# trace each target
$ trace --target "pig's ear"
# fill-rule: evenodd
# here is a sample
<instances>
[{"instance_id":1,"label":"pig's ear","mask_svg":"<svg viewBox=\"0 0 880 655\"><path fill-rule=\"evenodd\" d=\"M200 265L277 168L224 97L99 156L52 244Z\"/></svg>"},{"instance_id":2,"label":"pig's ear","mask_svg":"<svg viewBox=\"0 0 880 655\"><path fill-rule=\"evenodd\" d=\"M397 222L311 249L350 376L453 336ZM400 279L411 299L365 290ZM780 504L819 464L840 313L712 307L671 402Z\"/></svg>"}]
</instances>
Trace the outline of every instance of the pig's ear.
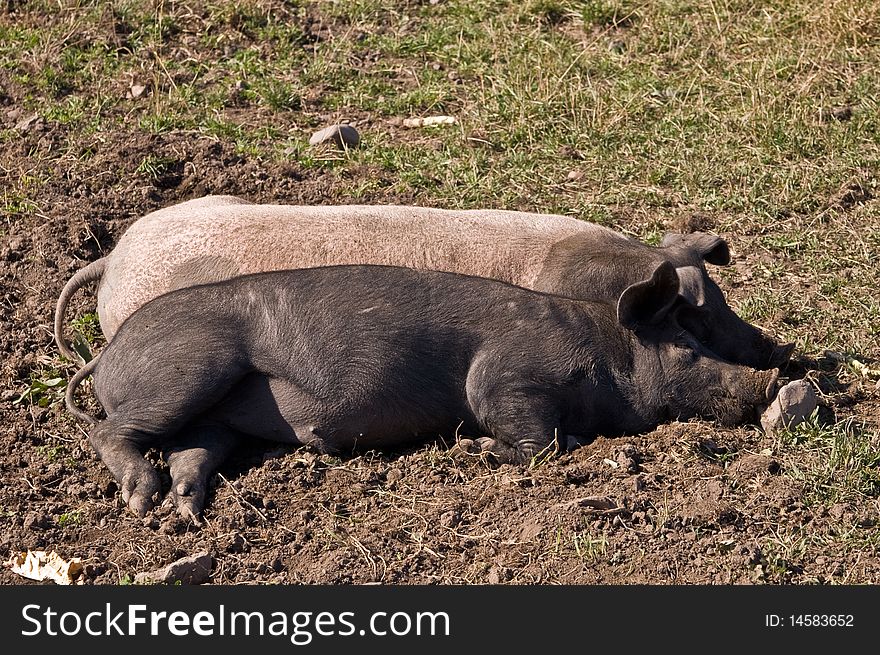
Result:
<instances>
[{"instance_id":1,"label":"pig's ear","mask_svg":"<svg viewBox=\"0 0 880 655\"><path fill-rule=\"evenodd\" d=\"M655 324L662 320L669 312L676 300L679 292L679 281L675 267L670 263L664 260L654 271L649 279L631 285L625 289L618 300L617 308L618 322L626 328L632 330L644 325Z\"/></svg>"},{"instance_id":2,"label":"pig's ear","mask_svg":"<svg viewBox=\"0 0 880 655\"><path fill-rule=\"evenodd\" d=\"M676 267L676 272L679 279L679 295L690 304L696 307L702 307L705 303L705 287L703 278L704 274L702 270L695 266Z\"/></svg>"},{"instance_id":3,"label":"pig's ear","mask_svg":"<svg viewBox=\"0 0 880 655\"><path fill-rule=\"evenodd\" d=\"M707 262L711 264L724 266L730 264L730 253L728 245L722 237L706 233L697 232L689 234L671 233L666 235L661 243L662 247L676 246L689 248L697 253Z\"/></svg>"}]
</instances>

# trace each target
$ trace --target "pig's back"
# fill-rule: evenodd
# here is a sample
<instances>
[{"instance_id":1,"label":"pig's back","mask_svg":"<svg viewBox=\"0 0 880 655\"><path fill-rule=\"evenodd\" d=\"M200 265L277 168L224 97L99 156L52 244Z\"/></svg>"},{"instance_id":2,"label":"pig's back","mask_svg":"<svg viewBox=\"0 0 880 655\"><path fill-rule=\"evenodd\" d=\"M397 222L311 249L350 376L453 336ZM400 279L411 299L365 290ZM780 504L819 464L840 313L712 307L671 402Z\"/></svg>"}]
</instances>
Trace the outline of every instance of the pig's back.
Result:
<instances>
[{"instance_id":1,"label":"pig's back","mask_svg":"<svg viewBox=\"0 0 880 655\"><path fill-rule=\"evenodd\" d=\"M250 273L343 264L376 264L461 273L497 279L528 287L533 285L553 244L566 237L591 231L616 237L617 233L597 225L564 216L500 210L449 210L393 205L304 206L252 204L230 196L213 196L176 205L148 214L131 225L112 252L98 294L98 309L103 331L109 339L124 319L143 303L170 290Z\"/></svg>"}]
</instances>

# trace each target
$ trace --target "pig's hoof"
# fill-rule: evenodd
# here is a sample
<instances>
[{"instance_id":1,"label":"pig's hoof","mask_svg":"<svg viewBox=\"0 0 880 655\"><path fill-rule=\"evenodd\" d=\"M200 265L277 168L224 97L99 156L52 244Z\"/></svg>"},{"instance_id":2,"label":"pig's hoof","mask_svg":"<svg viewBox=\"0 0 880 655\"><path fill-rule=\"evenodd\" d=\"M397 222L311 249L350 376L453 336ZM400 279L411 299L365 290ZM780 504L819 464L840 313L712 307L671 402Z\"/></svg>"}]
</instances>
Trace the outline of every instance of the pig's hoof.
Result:
<instances>
[{"instance_id":1,"label":"pig's hoof","mask_svg":"<svg viewBox=\"0 0 880 655\"><path fill-rule=\"evenodd\" d=\"M481 452L485 453L489 452L493 452L498 448L498 443L496 439L487 437L481 437L475 440Z\"/></svg>"},{"instance_id":2,"label":"pig's hoof","mask_svg":"<svg viewBox=\"0 0 880 655\"><path fill-rule=\"evenodd\" d=\"M121 487L123 500L131 511L135 513L139 518L143 518L149 510L153 508L160 498L160 486L158 478L151 469L149 472L143 471L134 475L127 476L123 479Z\"/></svg>"},{"instance_id":3,"label":"pig's hoof","mask_svg":"<svg viewBox=\"0 0 880 655\"><path fill-rule=\"evenodd\" d=\"M559 452L559 446L555 441L545 445L532 440L524 440L517 443L515 450L510 451L513 461L523 464L534 464L545 460L555 454Z\"/></svg>"},{"instance_id":4,"label":"pig's hoof","mask_svg":"<svg viewBox=\"0 0 880 655\"><path fill-rule=\"evenodd\" d=\"M126 502L130 510L140 518L144 518L147 513L155 506L158 500L158 492L153 494L143 494L137 490L131 494Z\"/></svg>"},{"instance_id":5,"label":"pig's hoof","mask_svg":"<svg viewBox=\"0 0 880 655\"><path fill-rule=\"evenodd\" d=\"M466 438L461 438L449 449L449 453L452 457L459 458L473 457L480 454L480 449L472 439Z\"/></svg>"},{"instance_id":6,"label":"pig's hoof","mask_svg":"<svg viewBox=\"0 0 880 655\"><path fill-rule=\"evenodd\" d=\"M493 438L486 437L482 437L474 440L479 449L479 455L482 461L488 464L494 465L506 462L505 456L506 448L503 443Z\"/></svg>"},{"instance_id":7,"label":"pig's hoof","mask_svg":"<svg viewBox=\"0 0 880 655\"><path fill-rule=\"evenodd\" d=\"M178 513L182 518L190 520L197 524L199 523L199 516L204 506L204 502L206 494L204 488L199 484L187 482L177 482L172 489L172 496Z\"/></svg>"}]
</instances>

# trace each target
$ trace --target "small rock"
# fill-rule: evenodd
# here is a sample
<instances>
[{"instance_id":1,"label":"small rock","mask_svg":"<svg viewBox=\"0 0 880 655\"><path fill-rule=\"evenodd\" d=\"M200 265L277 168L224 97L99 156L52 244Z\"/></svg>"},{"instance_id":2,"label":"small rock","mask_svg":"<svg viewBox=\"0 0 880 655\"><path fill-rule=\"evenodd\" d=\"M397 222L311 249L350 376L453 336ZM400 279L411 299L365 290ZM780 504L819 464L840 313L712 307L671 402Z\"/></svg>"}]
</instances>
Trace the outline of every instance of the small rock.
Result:
<instances>
[{"instance_id":1,"label":"small rock","mask_svg":"<svg viewBox=\"0 0 880 655\"><path fill-rule=\"evenodd\" d=\"M577 181L583 178L584 175L582 171L572 170L567 174L566 179L569 181Z\"/></svg>"},{"instance_id":2,"label":"small rock","mask_svg":"<svg viewBox=\"0 0 880 655\"><path fill-rule=\"evenodd\" d=\"M606 496L589 496L558 503L555 507L561 510L568 511L576 507L592 510L596 510L602 512L612 512L619 509L620 506L611 498Z\"/></svg>"},{"instance_id":3,"label":"small rock","mask_svg":"<svg viewBox=\"0 0 880 655\"><path fill-rule=\"evenodd\" d=\"M559 148L558 153L561 157L563 157L574 160L581 161L585 159L585 155L573 147L569 145L564 145Z\"/></svg>"},{"instance_id":4,"label":"small rock","mask_svg":"<svg viewBox=\"0 0 880 655\"><path fill-rule=\"evenodd\" d=\"M392 468L387 472L386 477L386 481L389 486L397 482L403 478L403 474L401 470L397 468Z\"/></svg>"},{"instance_id":5,"label":"small rock","mask_svg":"<svg viewBox=\"0 0 880 655\"><path fill-rule=\"evenodd\" d=\"M490 569L487 579L488 584L493 585L497 585L508 580L512 577L510 570L506 567L495 564Z\"/></svg>"},{"instance_id":6,"label":"small rock","mask_svg":"<svg viewBox=\"0 0 880 655\"><path fill-rule=\"evenodd\" d=\"M523 526L520 533L519 540L527 542L532 541L538 537L542 530L542 526L538 523L534 522L526 522Z\"/></svg>"},{"instance_id":7,"label":"small rock","mask_svg":"<svg viewBox=\"0 0 880 655\"><path fill-rule=\"evenodd\" d=\"M235 532L226 546L226 551L232 553L241 553L245 551L248 544L242 534Z\"/></svg>"},{"instance_id":8,"label":"small rock","mask_svg":"<svg viewBox=\"0 0 880 655\"><path fill-rule=\"evenodd\" d=\"M194 555L182 558L160 569L150 572L140 572L135 577L135 582L139 584L172 584L179 583L189 585L196 585L207 581L211 573L213 563L213 559L208 552L202 552Z\"/></svg>"},{"instance_id":9,"label":"small rock","mask_svg":"<svg viewBox=\"0 0 880 655\"><path fill-rule=\"evenodd\" d=\"M126 99L137 99L144 95L145 91L148 90L146 86L138 84L132 84L126 94Z\"/></svg>"},{"instance_id":10,"label":"small rock","mask_svg":"<svg viewBox=\"0 0 880 655\"><path fill-rule=\"evenodd\" d=\"M27 132L40 126L43 120L38 114L32 114L21 120L15 125L15 129L21 132Z\"/></svg>"},{"instance_id":11,"label":"small rock","mask_svg":"<svg viewBox=\"0 0 880 655\"><path fill-rule=\"evenodd\" d=\"M416 117L403 119L402 126L411 128L426 127L445 125L451 125L456 124L457 120L455 117L451 116L442 115L440 116Z\"/></svg>"},{"instance_id":12,"label":"small rock","mask_svg":"<svg viewBox=\"0 0 880 655\"><path fill-rule=\"evenodd\" d=\"M728 473L735 478L743 480L766 474L775 475L781 471L781 466L779 462L771 457L763 454L747 454L736 459L728 468Z\"/></svg>"},{"instance_id":13,"label":"small rock","mask_svg":"<svg viewBox=\"0 0 880 655\"><path fill-rule=\"evenodd\" d=\"M244 104L246 97L245 93L247 86L242 80L238 80L229 88L227 96L229 105L239 105Z\"/></svg>"},{"instance_id":14,"label":"small rock","mask_svg":"<svg viewBox=\"0 0 880 655\"><path fill-rule=\"evenodd\" d=\"M639 465L635 458L631 455L635 454L635 451L621 450L623 451L618 452L615 459L616 462L622 469L628 473L637 473L639 470Z\"/></svg>"},{"instance_id":15,"label":"small rock","mask_svg":"<svg viewBox=\"0 0 880 655\"><path fill-rule=\"evenodd\" d=\"M314 146L326 143L334 143L337 147L344 148L352 148L357 146L360 141L360 137L357 131L352 126L343 124L338 124L326 127L314 133L309 140L309 144Z\"/></svg>"},{"instance_id":16,"label":"small rock","mask_svg":"<svg viewBox=\"0 0 880 655\"><path fill-rule=\"evenodd\" d=\"M761 417L761 425L766 433L772 434L781 429L791 428L803 422L818 408L818 399L811 385L805 380L796 380L787 384L780 389L776 397Z\"/></svg>"},{"instance_id":17,"label":"small rock","mask_svg":"<svg viewBox=\"0 0 880 655\"><path fill-rule=\"evenodd\" d=\"M189 521L176 513L173 513L162 520L158 529L164 534L169 535L179 534L185 531Z\"/></svg>"},{"instance_id":18,"label":"small rock","mask_svg":"<svg viewBox=\"0 0 880 655\"><path fill-rule=\"evenodd\" d=\"M456 511L451 510L444 513L440 518L440 524L444 527L449 528L453 528L459 524L461 520L460 514Z\"/></svg>"},{"instance_id":19,"label":"small rock","mask_svg":"<svg viewBox=\"0 0 880 655\"><path fill-rule=\"evenodd\" d=\"M831 506L828 511L829 515L836 520L841 520L850 511L850 507L845 503L838 503Z\"/></svg>"},{"instance_id":20,"label":"small rock","mask_svg":"<svg viewBox=\"0 0 880 655\"><path fill-rule=\"evenodd\" d=\"M721 483L717 480L709 480L706 484L701 495L706 499L715 500L720 500L724 494L724 489Z\"/></svg>"},{"instance_id":21,"label":"small rock","mask_svg":"<svg viewBox=\"0 0 880 655\"><path fill-rule=\"evenodd\" d=\"M614 500L606 496L590 496L582 498L577 501L577 504L582 507L586 507L599 510L607 510L616 509L618 506Z\"/></svg>"},{"instance_id":22,"label":"small rock","mask_svg":"<svg viewBox=\"0 0 880 655\"><path fill-rule=\"evenodd\" d=\"M23 523L23 527L25 530L44 529L49 529L53 523L51 517L44 513L38 512L29 512L24 518Z\"/></svg>"}]
</instances>

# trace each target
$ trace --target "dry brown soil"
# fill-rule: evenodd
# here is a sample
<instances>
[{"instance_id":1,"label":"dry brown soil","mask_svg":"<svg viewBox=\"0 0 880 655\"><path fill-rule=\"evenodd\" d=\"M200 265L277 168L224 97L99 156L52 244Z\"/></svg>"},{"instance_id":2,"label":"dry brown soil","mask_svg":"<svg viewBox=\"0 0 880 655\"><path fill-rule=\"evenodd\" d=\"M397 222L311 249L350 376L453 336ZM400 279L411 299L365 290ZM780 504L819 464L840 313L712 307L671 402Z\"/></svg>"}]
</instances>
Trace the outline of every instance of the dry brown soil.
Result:
<instances>
[{"instance_id":1,"label":"dry brown soil","mask_svg":"<svg viewBox=\"0 0 880 655\"><path fill-rule=\"evenodd\" d=\"M214 476L203 526L181 521L167 502L141 521L124 509L115 483L86 441L85 433L58 401L44 407L16 401L32 380L56 371L67 379L76 369L58 359L50 328L58 292L73 273L111 248L130 222L153 209L209 193L236 194L255 202L346 203L340 179L381 178L383 171L346 168L303 169L295 160L279 164L236 153L230 144L187 131L148 136L133 127L76 138L55 123L40 120L20 130L20 137L0 143L0 185L24 175L50 179L30 196L33 208L3 217L0 269L0 561L19 551L42 549L84 559L86 584L116 584L204 549L213 555L212 583L532 583L621 584L875 583L880 580L880 557L862 535L877 533L877 498L834 504L808 503L798 473L798 453L751 426L725 431L705 422L673 423L641 436L602 439L531 468L451 457L444 443L419 444L405 450L366 453L341 459L268 443L250 443ZM817 383L833 385L821 408L828 421L854 416L878 424L880 393L870 385L837 386L832 377L816 376ZM1 70L0 121L6 129L20 122L23 90ZM363 201L411 203L421 199L399 193L389 179ZM788 378L834 368L826 362L796 360L783 375ZM149 156L172 162L157 179L138 172L137 166ZM94 289L85 289L71 304L70 317L94 310ZM25 582L0 566L0 585Z\"/></svg>"}]
</instances>

